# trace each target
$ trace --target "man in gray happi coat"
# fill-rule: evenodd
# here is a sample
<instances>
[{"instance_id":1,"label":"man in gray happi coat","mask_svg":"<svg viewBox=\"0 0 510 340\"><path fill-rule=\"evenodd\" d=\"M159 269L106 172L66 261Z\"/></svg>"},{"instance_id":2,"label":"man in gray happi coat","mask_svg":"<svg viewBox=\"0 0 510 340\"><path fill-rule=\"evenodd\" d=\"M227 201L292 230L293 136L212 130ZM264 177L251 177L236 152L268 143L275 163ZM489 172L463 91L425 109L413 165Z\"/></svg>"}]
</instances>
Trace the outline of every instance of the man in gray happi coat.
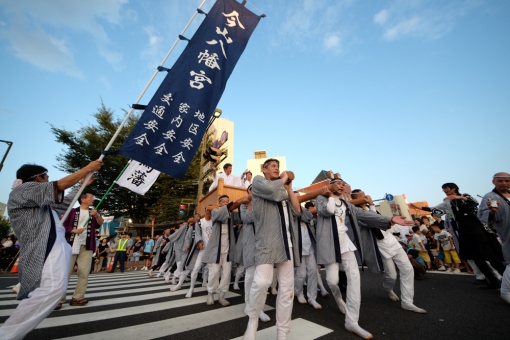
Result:
<instances>
[{"instance_id":1,"label":"man in gray happi coat","mask_svg":"<svg viewBox=\"0 0 510 340\"><path fill-rule=\"evenodd\" d=\"M199 257L199 251L203 249L202 232L200 226L200 221L201 217L200 214L195 214L191 224L188 228L185 238L184 244L184 248L185 252L182 260L183 261L183 270L180 275L177 285L170 288L171 291L176 291L181 289L188 275L194 267L197 261L202 262L201 256ZM192 278L191 286L194 286L197 277Z\"/></svg>"},{"instance_id":2,"label":"man in gray happi coat","mask_svg":"<svg viewBox=\"0 0 510 340\"><path fill-rule=\"evenodd\" d=\"M272 281L273 273L273 268L276 264L278 276L279 288L276 303L277 339L286 339L287 334L290 330L294 288L294 268L300 265L299 246L296 227L294 223L294 217L301 216L299 202L292 189L292 182L285 171L280 176L279 161L275 159L269 159L264 162L262 170L264 177L260 176L255 177L252 184L252 199L256 236L255 261L256 268L250 292L249 302L244 311L249 317L249 323L244 336L245 340L255 340L259 317L266 300L266 292Z\"/></svg>"},{"instance_id":3,"label":"man in gray happi coat","mask_svg":"<svg viewBox=\"0 0 510 340\"><path fill-rule=\"evenodd\" d=\"M359 265L366 265L372 272L381 272L383 268L382 259L375 239L369 228L387 229L390 225L390 221L403 225L412 225L413 221L407 221L398 215L391 218L365 211L341 199L344 183L341 179L333 179L330 183L337 183L336 192L330 192L327 186L323 188L323 194L317 197L316 204L318 217L316 234L317 248L317 263L325 265L327 282L342 313L346 314L345 321L345 328L350 331L365 339L374 338L371 334L358 325L360 306L361 302ZM340 265L342 265L347 277L347 304L345 304L338 286Z\"/></svg>"},{"instance_id":4,"label":"man in gray happi coat","mask_svg":"<svg viewBox=\"0 0 510 340\"><path fill-rule=\"evenodd\" d=\"M175 253L175 259L177 266L177 268L173 274L172 283L174 286L176 283L176 278L180 277L183 270L184 261L185 257L185 248L184 244L188 228L188 222L183 222L180 226L179 230L173 234L169 238L169 242L174 244L173 249Z\"/></svg>"},{"instance_id":5,"label":"man in gray happi coat","mask_svg":"<svg viewBox=\"0 0 510 340\"><path fill-rule=\"evenodd\" d=\"M152 278L152 273L155 269L163 264L164 260L166 257L164 250L164 248L168 242L168 238L170 234L170 229L166 229L163 233L163 235L156 240L155 245L153 251L157 251L152 260L152 266L150 270L148 272L148 276ZM161 272L157 274L159 278L159 275Z\"/></svg>"},{"instance_id":6,"label":"man in gray happi coat","mask_svg":"<svg viewBox=\"0 0 510 340\"><path fill-rule=\"evenodd\" d=\"M503 257L507 265L502 278L500 295L506 302L510 304L510 174L505 172L500 172L494 175L492 183L496 186L494 189L483 197L478 214L479 219L496 230L501 240L502 244Z\"/></svg>"},{"instance_id":7,"label":"man in gray happi coat","mask_svg":"<svg viewBox=\"0 0 510 340\"><path fill-rule=\"evenodd\" d=\"M233 227L233 223L230 212L233 208L234 203L229 203L229 198L226 194L219 197L219 208L212 210L212 231L211 236L206 246L202 261L207 264L209 273L207 288L208 292L207 305L214 305L214 298L213 294L217 291L221 291L218 301L223 307L231 304L224 298L228 291L231 274L231 262L235 255L235 239ZM221 275L221 280L219 279L220 273L220 269L222 270Z\"/></svg>"}]
</instances>

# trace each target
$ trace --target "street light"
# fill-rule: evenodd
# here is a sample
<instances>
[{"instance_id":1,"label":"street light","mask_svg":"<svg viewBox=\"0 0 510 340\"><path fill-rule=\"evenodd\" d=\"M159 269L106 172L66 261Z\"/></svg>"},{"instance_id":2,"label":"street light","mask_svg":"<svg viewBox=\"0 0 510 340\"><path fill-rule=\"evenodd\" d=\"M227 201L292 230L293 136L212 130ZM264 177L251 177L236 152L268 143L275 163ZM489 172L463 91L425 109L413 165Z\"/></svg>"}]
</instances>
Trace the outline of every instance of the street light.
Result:
<instances>
[{"instance_id":1,"label":"street light","mask_svg":"<svg viewBox=\"0 0 510 340\"><path fill-rule=\"evenodd\" d=\"M13 142L2 140L0 140L0 142L3 142L9 145L7 151L6 151L4 156L1 162L0 163L0 171L2 170L4 162L13 144ZM220 116L221 114L221 109L220 111Z\"/></svg>"}]
</instances>

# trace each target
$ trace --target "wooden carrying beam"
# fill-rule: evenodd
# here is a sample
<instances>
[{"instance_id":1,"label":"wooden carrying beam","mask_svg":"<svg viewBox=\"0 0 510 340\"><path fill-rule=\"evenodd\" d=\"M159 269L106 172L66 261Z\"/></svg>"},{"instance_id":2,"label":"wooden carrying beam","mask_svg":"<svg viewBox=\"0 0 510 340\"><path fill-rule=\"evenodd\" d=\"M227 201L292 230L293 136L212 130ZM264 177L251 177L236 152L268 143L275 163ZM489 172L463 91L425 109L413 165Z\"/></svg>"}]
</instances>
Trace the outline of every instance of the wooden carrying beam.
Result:
<instances>
[{"instance_id":1,"label":"wooden carrying beam","mask_svg":"<svg viewBox=\"0 0 510 340\"><path fill-rule=\"evenodd\" d=\"M336 182L331 184L325 185L320 188L302 195L298 196L298 201L301 203L315 198L321 194L322 192L322 187L327 186L329 190L329 191L333 192L339 190L339 186Z\"/></svg>"}]
</instances>

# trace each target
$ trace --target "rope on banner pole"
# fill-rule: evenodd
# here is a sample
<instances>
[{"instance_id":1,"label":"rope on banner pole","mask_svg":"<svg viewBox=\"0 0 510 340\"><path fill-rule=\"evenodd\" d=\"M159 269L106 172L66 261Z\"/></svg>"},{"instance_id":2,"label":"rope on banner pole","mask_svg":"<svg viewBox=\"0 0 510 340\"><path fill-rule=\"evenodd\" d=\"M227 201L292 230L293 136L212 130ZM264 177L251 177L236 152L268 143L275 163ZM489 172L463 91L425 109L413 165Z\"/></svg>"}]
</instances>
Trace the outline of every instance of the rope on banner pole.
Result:
<instances>
[{"instance_id":1,"label":"rope on banner pole","mask_svg":"<svg viewBox=\"0 0 510 340\"><path fill-rule=\"evenodd\" d=\"M72 208L76 202L78 198L82 193L85 187L85 183L89 181L93 174L94 173L89 173L86 177L84 183L80 188L76 195L73 199L61 220L61 223L63 223L69 214ZM108 151L113 144L117 137L134 110L134 108L131 108L119 126L117 130L104 150L104 151ZM159 70L156 70L134 104L138 104L153 81L159 72ZM180 34L182 36L195 18L201 8L207 0L203 0L202 2ZM161 62L157 67L162 67L180 40L178 37ZM105 155L101 154L99 160L103 159Z\"/></svg>"}]
</instances>

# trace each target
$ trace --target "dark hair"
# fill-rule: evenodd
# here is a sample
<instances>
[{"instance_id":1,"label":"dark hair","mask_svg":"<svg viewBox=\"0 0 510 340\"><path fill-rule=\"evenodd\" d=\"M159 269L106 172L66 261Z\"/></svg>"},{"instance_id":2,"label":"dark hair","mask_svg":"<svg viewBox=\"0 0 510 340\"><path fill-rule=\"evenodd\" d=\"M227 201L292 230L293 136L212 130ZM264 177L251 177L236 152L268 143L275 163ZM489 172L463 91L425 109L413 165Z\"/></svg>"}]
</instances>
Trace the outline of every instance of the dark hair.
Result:
<instances>
[{"instance_id":1,"label":"dark hair","mask_svg":"<svg viewBox=\"0 0 510 340\"><path fill-rule=\"evenodd\" d=\"M42 166L34 164L24 164L18 169L16 173L16 179L20 179L24 182L22 183L33 181L37 175L38 175L47 171L49 171L47 169Z\"/></svg>"},{"instance_id":2,"label":"dark hair","mask_svg":"<svg viewBox=\"0 0 510 340\"><path fill-rule=\"evenodd\" d=\"M446 188L447 187L451 189L454 189L457 195L460 195L459 191L459 187L454 183L446 183L442 185L442 189Z\"/></svg>"},{"instance_id":3,"label":"dark hair","mask_svg":"<svg viewBox=\"0 0 510 340\"><path fill-rule=\"evenodd\" d=\"M218 198L218 202L222 200L224 198L228 198L229 200L229 196L227 195L222 195Z\"/></svg>"},{"instance_id":4,"label":"dark hair","mask_svg":"<svg viewBox=\"0 0 510 340\"><path fill-rule=\"evenodd\" d=\"M129 236L132 237L132 233L128 233Z\"/></svg>"},{"instance_id":5,"label":"dark hair","mask_svg":"<svg viewBox=\"0 0 510 340\"><path fill-rule=\"evenodd\" d=\"M86 199L89 194L92 195L94 194L90 193L86 192L88 193L82 193L78 199L79 204L81 204L82 199Z\"/></svg>"},{"instance_id":6,"label":"dark hair","mask_svg":"<svg viewBox=\"0 0 510 340\"><path fill-rule=\"evenodd\" d=\"M420 230L420 228L416 226L415 226L413 227L412 228L413 232L416 232Z\"/></svg>"},{"instance_id":7,"label":"dark hair","mask_svg":"<svg viewBox=\"0 0 510 340\"><path fill-rule=\"evenodd\" d=\"M223 167L224 170L228 169L227 168L232 166L232 164L228 163L226 163Z\"/></svg>"},{"instance_id":8,"label":"dark hair","mask_svg":"<svg viewBox=\"0 0 510 340\"><path fill-rule=\"evenodd\" d=\"M312 202L309 202L305 203L305 208L308 209L310 207L314 207L315 206Z\"/></svg>"},{"instance_id":9,"label":"dark hair","mask_svg":"<svg viewBox=\"0 0 510 340\"><path fill-rule=\"evenodd\" d=\"M267 159L265 162L264 160L263 167L264 168L266 168L267 167L269 163L274 162L276 162L279 166L279 163L280 165L279 160L272 158Z\"/></svg>"},{"instance_id":10,"label":"dark hair","mask_svg":"<svg viewBox=\"0 0 510 340\"><path fill-rule=\"evenodd\" d=\"M355 199L356 198L359 196L357 194L362 191L361 190L361 189L355 189L351 191L351 198Z\"/></svg>"}]
</instances>

